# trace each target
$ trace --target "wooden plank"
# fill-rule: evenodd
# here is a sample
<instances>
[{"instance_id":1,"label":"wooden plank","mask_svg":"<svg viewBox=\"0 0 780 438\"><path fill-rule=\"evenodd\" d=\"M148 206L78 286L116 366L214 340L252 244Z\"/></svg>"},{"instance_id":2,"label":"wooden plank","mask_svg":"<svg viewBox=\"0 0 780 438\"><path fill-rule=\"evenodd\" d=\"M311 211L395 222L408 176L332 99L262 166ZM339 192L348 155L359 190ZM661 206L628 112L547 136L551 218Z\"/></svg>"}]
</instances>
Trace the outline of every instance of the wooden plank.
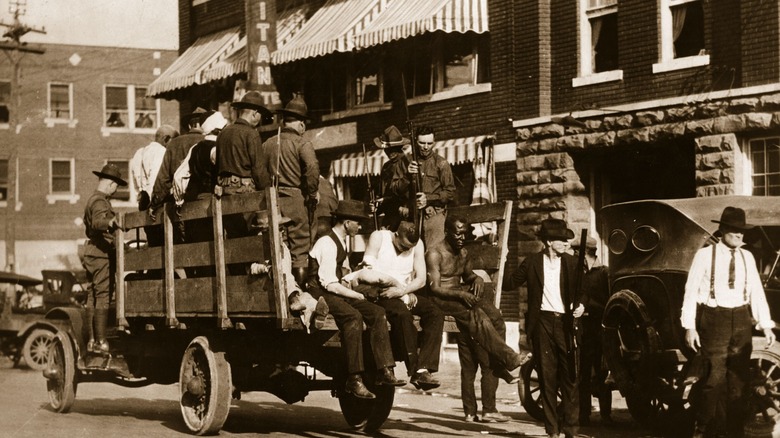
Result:
<instances>
[{"instance_id":1,"label":"wooden plank","mask_svg":"<svg viewBox=\"0 0 780 438\"><path fill-rule=\"evenodd\" d=\"M262 210L261 206L264 205L264 195L261 191L260 192L248 193L226 196L222 204L223 215L234 214ZM212 216L211 205L211 199L204 199L185 202L178 210L176 215L171 218L173 222L210 217ZM125 223L126 230L137 228L149 225L158 225L163 224L161 214L157 214L154 221L151 220L146 212L132 212L126 214ZM174 205L171 202L167 205Z\"/></svg>"},{"instance_id":2,"label":"wooden plank","mask_svg":"<svg viewBox=\"0 0 780 438\"><path fill-rule=\"evenodd\" d=\"M496 272L499 268L501 250L499 247L485 244L479 245L468 245L465 247L468 252L468 258L471 263L473 269L481 269L486 271L490 274Z\"/></svg>"},{"instance_id":3,"label":"wooden plank","mask_svg":"<svg viewBox=\"0 0 780 438\"><path fill-rule=\"evenodd\" d=\"M269 230L271 253L271 266L274 282L274 288L276 292L274 301L277 318L284 320L288 318L287 293L286 277L282 271L282 249L281 237L279 227L279 213L277 193L275 187L270 187L265 189L266 198L268 202L269 220Z\"/></svg>"},{"instance_id":4,"label":"wooden plank","mask_svg":"<svg viewBox=\"0 0 780 438\"><path fill-rule=\"evenodd\" d=\"M218 327L223 328L230 328L232 324L227 316L226 268L225 263L225 257L224 238L222 214L222 197L218 196L213 196L211 201L213 214L214 257L216 265L216 279L217 307Z\"/></svg>"},{"instance_id":5,"label":"wooden plank","mask_svg":"<svg viewBox=\"0 0 780 438\"><path fill-rule=\"evenodd\" d=\"M513 202L511 201L507 201L505 207L504 216L504 220L499 223L499 239L498 241L500 250L499 263L499 269L493 282L497 285L496 290L494 303L496 308L500 309L504 271L508 254L508 245L509 233L511 226L511 217Z\"/></svg>"},{"instance_id":6,"label":"wooden plank","mask_svg":"<svg viewBox=\"0 0 780 438\"><path fill-rule=\"evenodd\" d=\"M273 281L267 276L227 276L226 281L226 298L228 314L267 313L273 315L274 309L272 301L273 289ZM199 278L176 279L176 305L177 315L192 314L197 314L208 317L217 317L216 293L217 283L216 277L201 277ZM127 317L142 315L156 316L165 317L164 294L163 282L158 280L127 281L126 313Z\"/></svg>"},{"instance_id":7,"label":"wooden plank","mask_svg":"<svg viewBox=\"0 0 780 438\"><path fill-rule=\"evenodd\" d=\"M166 325L169 327L174 327L178 325L176 318L176 306L174 277L173 226L170 218L173 211L169 203L165 209L163 214L164 236L164 254L165 268L164 273L166 294L165 295Z\"/></svg>"},{"instance_id":8,"label":"wooden plank","mask_svg":"<svg viewBox=\"0 0 780 438\"><path fill-rule=\"evenodd\" d=\"M117 217L119 222L120 228L114 231L116 254L116 270L115 274L116 296L116 315L117 327L121 330L128 328L128 324L125 318L124 308L125 304L125 293L124 276L125 278L124 263L125 247L123 226L124 220L124 214L120 213Z\"/></svg>"},{"instance_id":9,"label":"wooden plank","mask_svg":"<svg viewBox=\"0 0 780 438\"><path fill-rule=\"evenodd\" d=\"M476 206L464 206L454 207L449 209L448 216L457 216L462 217L470 223L476 223L498 221L503 221L505 218L505 202L501 202L499 203L495 203Z\"/></svg>"},{"instance_id":10,"label":"wooden plank","mask_svg":"<svg viewBox=\"0 0 780 438\"><path fill-rule=\"evenodd\" d=\"M188 243L174 245L174 264L176 268L215 265L215 241ZM263 236L249 236L225 240L224 245L225 264L240 263L264 260L259 254L263 254L265 246ZM162 247L145 247L138 249L130 249L125 252L125 271L140 271L152 269L162 269Z\"/></svg>"}]
</instances>

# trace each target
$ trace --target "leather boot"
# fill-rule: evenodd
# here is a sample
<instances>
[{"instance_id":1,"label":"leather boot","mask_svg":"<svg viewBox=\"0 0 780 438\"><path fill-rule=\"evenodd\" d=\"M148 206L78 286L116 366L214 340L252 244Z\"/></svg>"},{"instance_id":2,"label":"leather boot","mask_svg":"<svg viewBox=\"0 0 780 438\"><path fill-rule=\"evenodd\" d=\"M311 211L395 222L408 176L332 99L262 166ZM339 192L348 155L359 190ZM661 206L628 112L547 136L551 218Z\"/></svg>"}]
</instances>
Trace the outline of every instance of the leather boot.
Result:
<instances>
[{"instance_id":1,"label":"leather boot","mask_svg":"<svg viewBox=\"0 0 780 438\"><path fill-rule=\"evenodd\" d=\"M394 374L393 370L389 367L385 367L379 370L378 369L376 380L375 382L378 387L378 385L397 386L402 386L406 385L407 381L397 379Z\"/></svg>"},{"instance_id":2,"label":"leather boot","mask_svg":"<svg viewBox=\"0 0 780 438\"><path fill-rule=\"evenodd\" d=\"M87 330L88 341L87 346L87 351L91 351L94 349L95 341L95 337L93 325L95 310L94 308L88 307L85 313L85 323Z\"/></svg>"},{"instance_id":3,"label":"leather boot","mask_svg":"<svg viewBox=\"0 0 780 438\"><path fill-rule=\"evenodd\" d=\"M293 267L292 270L293 277L295 278L296 282L302 291L307 291L308 273L309 270L308 267Z\"/></svg>"},{"instance_id":4,"label":"leather boot","mask_svg":"<svg viewBox=\"0 0 780 438\"><path fill-rule=\"evenodd\" d=\"M375 394L368 390L364 384L362 378L360 374L351 374L348 378L346 383L345 390L348 393L353 395L358 398L367 399L372 399L376 398Z\"/></svg>"},{"instance_id":5,"label":"leather boot","mask_svg":"<svg viewBox=\"0 0 780 438\"><path fill-rule=\"evenodd\" d=\"M108 309L95 309L94 326L96 341L94 351L102 353L106 353L110 350L106 338L108 315Z\"/></svg>"}]
</instances>

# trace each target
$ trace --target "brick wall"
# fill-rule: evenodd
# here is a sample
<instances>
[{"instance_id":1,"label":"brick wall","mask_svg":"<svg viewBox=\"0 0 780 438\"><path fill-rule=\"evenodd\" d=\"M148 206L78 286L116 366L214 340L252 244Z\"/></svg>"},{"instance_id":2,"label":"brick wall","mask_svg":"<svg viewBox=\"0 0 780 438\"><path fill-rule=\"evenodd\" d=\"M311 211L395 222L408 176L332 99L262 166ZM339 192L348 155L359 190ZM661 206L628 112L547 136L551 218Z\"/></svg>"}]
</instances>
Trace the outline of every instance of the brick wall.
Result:
<instances>
[{"instance_id":1,"label":"brick wall","mask_svg":"<svg viewBox=\"0 0 780 438\"><path fill-rule=\"evenodd\" d=\"M773 0L742 0L741 5L741 23L743 23L743 31L741 39L741 44L743 52L743 59L742 77L744 86L750 86L776 82L780 79L780 23L779 18L780 14L778 2Z\"/></svg>"}]
</instances>

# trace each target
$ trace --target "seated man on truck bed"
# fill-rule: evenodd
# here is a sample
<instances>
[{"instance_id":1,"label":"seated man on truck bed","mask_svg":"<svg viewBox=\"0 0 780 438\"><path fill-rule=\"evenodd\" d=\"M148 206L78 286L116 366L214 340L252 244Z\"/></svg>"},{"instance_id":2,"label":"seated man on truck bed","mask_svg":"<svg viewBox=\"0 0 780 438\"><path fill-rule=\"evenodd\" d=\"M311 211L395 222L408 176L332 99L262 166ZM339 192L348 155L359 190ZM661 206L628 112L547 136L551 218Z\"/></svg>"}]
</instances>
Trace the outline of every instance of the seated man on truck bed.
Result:
<instances>
[{"instance_id":1,"label":"seated man on truck bed","mask_svg":"<svg viewBox=\"0 0 780 438\"><path fill-rule=\"evenodd\" d=\"M368 219L363 202L348 200L339 202L337 209L332 214L335 223L329 233L319 238L310 251L310 278L308 289L311 294L318 297L324 297L340 331L342 348L346 354L348 375L345 391L359 398L372 399L376 397L365 385L362 378L364 372L363 343L363 322L368 328L368 334L376 368L376 385L404 386L407 382L396 379L393 370L395 363L390 344L386 315L383 308L366 300L364 295L349 288L346 282L342 282L344 276L350 271L346 249L346 237L355 235L359 229L359 220Z\"/></svg>"}]
</instances>

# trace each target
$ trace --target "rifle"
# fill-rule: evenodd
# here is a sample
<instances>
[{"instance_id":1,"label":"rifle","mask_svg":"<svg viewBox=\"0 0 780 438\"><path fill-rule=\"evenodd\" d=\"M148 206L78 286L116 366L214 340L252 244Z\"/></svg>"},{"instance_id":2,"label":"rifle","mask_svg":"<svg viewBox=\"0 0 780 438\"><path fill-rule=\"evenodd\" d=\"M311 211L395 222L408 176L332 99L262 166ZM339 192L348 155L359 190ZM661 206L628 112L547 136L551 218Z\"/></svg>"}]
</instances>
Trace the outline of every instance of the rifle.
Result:
<instances>
[{"instance_id":1,"label":"rifle","mask_svg":"<svg viewBox=\"0 0 780 438\"><path fill-rule=\"evenodd\" d=\"M367 183L367 188L369 193L371 205L374 206L372 216L373 214L373 219L375 230L379 230L379 226L378 217L376 209L376 196L372 188L370 175L368 171L368 158L366 150L365 143L363 143L362 146L363 154L365 163L364 167Z\"/></svg>"},{"instance_id":2,"label":"rifle","mask_svg":"<svg viewBox=\"0 0 780 438\"><path fill-rule=\"evenodd\" d=\"M417 207L417 193L422 190L422 184L421 175L419 171L411 181L412 189L412 216L414 224L418 231L418 234L422 235L423 228L424 216ZM419 161L418 152L416 144L416 137L413 123L410 118L408 106L405 80L403 71L401 71L401 80L403 96L403 101L407 125L411 139L412 145L412 158L419 166Z\"/></svg>"},{"instance_id":3,"label":"rifle","mask_svg":"<svg viewBox=\"0 0 780 438\"><path fill-rule=\"evenodd\" d=\"M579 327L578 320L571 315L569 335L568 341L570 346L570 357L572 364L572 378L576 379L579 370L580 362L579 364L578 344L577 340ZM581 233L576 275L575 278L574 293L576 294L581 290L585 267L585 257L588 229L582 229Z\"/></svg>"}]
</instances>

